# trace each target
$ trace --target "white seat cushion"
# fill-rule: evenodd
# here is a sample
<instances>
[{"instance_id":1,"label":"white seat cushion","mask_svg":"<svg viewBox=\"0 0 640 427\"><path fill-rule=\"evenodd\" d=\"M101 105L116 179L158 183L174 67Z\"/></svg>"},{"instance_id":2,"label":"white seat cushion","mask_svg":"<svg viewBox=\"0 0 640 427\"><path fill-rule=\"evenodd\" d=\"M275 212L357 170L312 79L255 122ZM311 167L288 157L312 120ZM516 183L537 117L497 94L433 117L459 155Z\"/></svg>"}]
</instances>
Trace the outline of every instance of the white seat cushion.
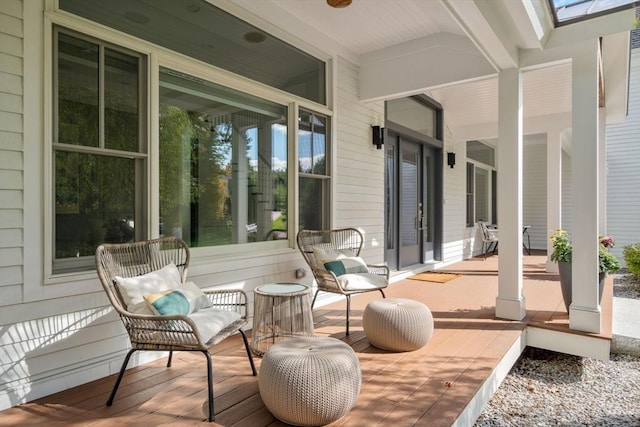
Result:
<instances>
[{"instance_id":1,"label":"white seat cushion","mask_svg":"<svg viewBox=\"0 0 640 427\"><path fill-rule=\"evenodd\" d=\"M356 274L346 274L342 275L337 278L340 283L342 288L349 291L378 289L386 287L388 283L387 282L386 277L370 273L358 273Z\"/></svg>"},{"instance_id":2,"label":"white seat cushion","mask_svg":"<svg viewBox=\"0 0 640 427\"><path fill-rule=\"evenodd\" d=\"M210 340L216 336L220 331L235 322L242 317L239 313L232 311L224 310L212 307L213 308L205 308L191 314L188 317L192 319L199 331L200 335L204 342L208 344Z\"/></svg>"}]
</instances>

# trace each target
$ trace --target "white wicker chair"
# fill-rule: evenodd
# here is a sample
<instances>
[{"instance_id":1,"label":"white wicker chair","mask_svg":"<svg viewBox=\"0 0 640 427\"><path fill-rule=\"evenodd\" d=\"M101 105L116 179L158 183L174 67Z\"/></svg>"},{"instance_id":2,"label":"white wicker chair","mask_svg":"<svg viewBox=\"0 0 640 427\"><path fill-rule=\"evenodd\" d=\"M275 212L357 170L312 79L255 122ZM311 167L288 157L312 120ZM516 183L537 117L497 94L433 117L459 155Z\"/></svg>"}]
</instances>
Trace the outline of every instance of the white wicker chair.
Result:
<instances>
[{"instance_id":1,"label":"white wicker chair","mask_svg":"<svg viewBox=\"0 0 640 427\"><path fill-rule=\"evenodd\" d=\"M478 225L480 229L482 238L482 248L483 258L486 259L487 254L493 246L493 249L492 251L494 254L497 249L499 241L498 236L498 229L489 229L486 223L479 221Z\"/></svg>"},{"instance_id":2,"label":"white wicker chair","mask_svg":"<svg viewBox=\"0 0 640 427\"><path fill-rule=\"evenodd\" d=\"M351 295L367 292L378 291L385 297L383 289L387 287L389 282L389 268L385 265L366 265L368 273L359 275L362 279L357 286L345 286L344 280L340 280L333 271L326 270L316 259L314 253L314 247L318 246L327 249L338 251L350 250L356 258L360 254L363 244L363 237L360 231L354 228L342 228L344 229L320 230L299 230L297 237L297 244L299 249L310 268L317 283L317 289L312 301L312 308L315 303L318 293L322 291L340 294L346 296L346 335L349 335L350 301ZM381 277L385 280L367 280L376 278L372 276Z\"/></svg>"},{"instance_id":3,"label":"white wicker chair","mask_svg":"<svg viewBox=\"0 0 640 427\"><path fill-rule=\"evenodd\" d=\"M126 356L106 406L111 406L128 363L133 353L140 350L169 351L167 367L171 366L173 351L198 351L204 353L207 360L209 421L214 421L212 363L209 348L237 331L241 333L254 377L257 373L245 332L241 329L247 322L247 296L242 290L224 290L204 291L213 307L238 312L239 319L225 326L216 334L205 342L193 320L187 315L157 315L137 314L127 311L127 307L117 287L115 277L132 278L156 271L174 262L181 274L181 281L185 282L190 259L189 248L185 242L175 237L157 239L139 242L116 244L102 244L96 249L95 258L98 277L111 303L123 322L131 343L131 348Z\"/></svg>"}]
</instances>

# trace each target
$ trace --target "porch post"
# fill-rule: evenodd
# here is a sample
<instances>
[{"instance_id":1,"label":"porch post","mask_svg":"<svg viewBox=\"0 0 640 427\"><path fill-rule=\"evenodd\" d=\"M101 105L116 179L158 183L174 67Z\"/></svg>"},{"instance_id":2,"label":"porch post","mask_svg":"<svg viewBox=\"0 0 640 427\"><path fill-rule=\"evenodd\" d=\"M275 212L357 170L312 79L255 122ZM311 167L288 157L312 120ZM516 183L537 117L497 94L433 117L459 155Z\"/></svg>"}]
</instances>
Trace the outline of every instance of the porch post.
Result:
<instances>
[{"instance_id":1,"label":"porch post","mask_svg":"<svg viewBox=\"0 0 640 427\"><path fill-rule=\"evenodd\" d=\"M558 129L547 132L547 151L546 153L547 161L547 249L546 272L558 273L558 266L556 262L551 261L551 255L553 251L549 233L561 227L562 201L561 193L562 181L562 158L561 133Z\"/></svg>"},{"instance_id":2,"label":"porch post","mask_svg":"<svg viewBox=\"0 0 640 427\"><path fill-rule=\"evenodd\" d=\"M523 200L522 196L523 128L522 77L519 69L513 68L499 72L498 157L498 189L499 267L499 288L496 303L496 317L522 321L526 314L525 301L522 291L522 259L523 255L522 240L522 224Z\"/></svg>"},{"instance_id":3,"label":"porch post","mask_svg":"<svg viewBox=\"0 0 640 427\"><path fill-rule=\"evenodd\" d=\"M572 218L572 240L573 244L572 265L572 300L569 316L571 329L597 333L601 332L601 312L598 300L598 250L599 184L598 179L600 170L599 163L598 130L599 126L598 107L598 40L593 40L577 45L572 58Z\"/></svg>"},{"instance_id":4,"label":"porch post","mask_svg":"<svg viewBox=\"0 0 640 427\"><path fill-rule=\"evenodd\" d=\"M598 141L599 163L599 201L599 218L598 229L600 234L607 234L606 197L606 188L607 184L606 179L606 170L607 166L606 161L606 107L599 108L599 128Z\"/></svg>"}]
</instances>

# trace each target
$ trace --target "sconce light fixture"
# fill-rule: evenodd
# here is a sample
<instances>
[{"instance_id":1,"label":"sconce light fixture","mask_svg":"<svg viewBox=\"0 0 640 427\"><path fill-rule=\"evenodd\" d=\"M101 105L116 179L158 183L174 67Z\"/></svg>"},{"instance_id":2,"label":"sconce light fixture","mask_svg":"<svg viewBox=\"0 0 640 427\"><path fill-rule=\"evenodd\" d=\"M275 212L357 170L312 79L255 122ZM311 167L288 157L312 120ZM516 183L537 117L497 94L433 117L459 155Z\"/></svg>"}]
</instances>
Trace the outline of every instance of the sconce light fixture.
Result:
<instances>
[{"instance_id":1,"label":"sconce light fixture","mask_svg":"<svg viewBox=\"0 0 640 427\"><path fill-rule=\"evenodd\" d=\"M379 126L375 125L372 125L372 132L373 134L372 139L373 145L375 145L377 149L381 149L381 147L384 143L384 134L383 136L384 129Z\"/></svg>"},{"instance_id":2,"label":"sconce light fixture","mask_svg":"<svg viewBox=\"0 0 640 427\"><path fill-rule=\"evenodd\" d=\"M453 152L447 152L447 165L451 167L449 168L454 168L455 162L455 153Z\"/></svg>"}]
</instances>

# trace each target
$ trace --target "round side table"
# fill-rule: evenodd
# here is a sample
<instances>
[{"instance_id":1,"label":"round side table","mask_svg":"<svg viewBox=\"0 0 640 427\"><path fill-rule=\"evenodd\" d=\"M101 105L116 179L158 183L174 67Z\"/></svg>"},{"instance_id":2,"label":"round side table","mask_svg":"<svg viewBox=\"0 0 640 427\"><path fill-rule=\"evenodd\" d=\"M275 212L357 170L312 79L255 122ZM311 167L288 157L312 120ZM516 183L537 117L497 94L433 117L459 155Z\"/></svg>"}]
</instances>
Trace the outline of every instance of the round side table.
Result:
<instances>
[{"instance_id":1,"label":"round side table","mask_svg":"<svg viewBox=\"0 0 640 427\"><path fill-rule=\"evenodd\" d=\"M310 302L311 288L306 285L295 283L277 283L260 286L254 289L254 303L253 326L251 344L251 348L254 354L261 356L275 343L290 337L301 336L313 336L314 328Z\"/></svg>"}]
</instances>

